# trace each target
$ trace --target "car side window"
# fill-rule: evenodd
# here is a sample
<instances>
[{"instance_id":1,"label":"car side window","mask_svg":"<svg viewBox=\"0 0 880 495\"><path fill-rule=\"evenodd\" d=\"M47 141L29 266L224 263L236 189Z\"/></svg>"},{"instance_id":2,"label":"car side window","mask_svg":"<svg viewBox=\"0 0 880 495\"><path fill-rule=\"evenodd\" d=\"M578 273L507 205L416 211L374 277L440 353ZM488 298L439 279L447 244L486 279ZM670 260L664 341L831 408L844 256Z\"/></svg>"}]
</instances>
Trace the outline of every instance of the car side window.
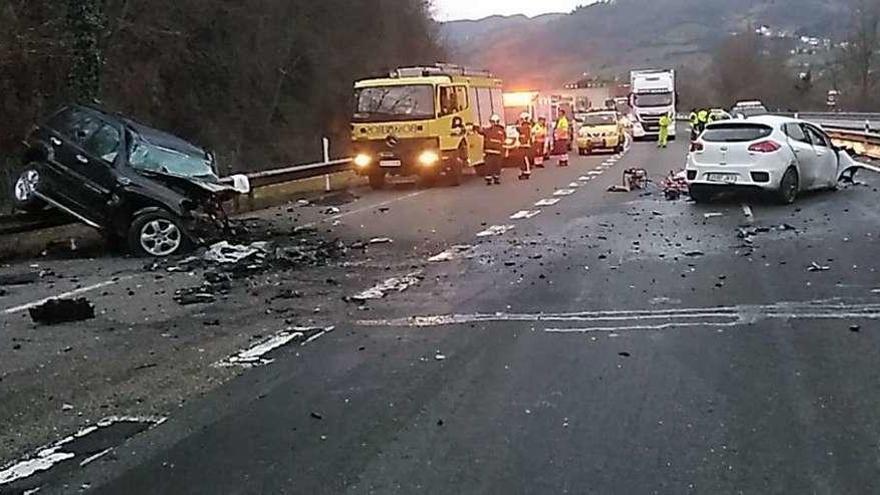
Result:
<instances>
[{"instance_id":1,"label":"car side window","mask_svg":"<svg viewBox=\"0 0 880 495\"><path fill-rule=\"evenodd\" d=\"M807 144L811 144L811 142L807 135L801 126L797 124L785 124L785 133L791 138L797 141L802 142Z\"/></svg>"},{"instance_id":2,"label":"car side window","mask_svg":"<svg viewBox=\"0 0 880 495\"><path fill-rule=\"evenodd\" d=\"M815 146L820 146L830 148L831 146L829 142L825 137L822 132L811 126L805 126L806 130L812 141Z\"/></svg>"},{"instance_id":3,"label":"car side window","mask_svg":"<svg viewBox=\"0 0 880 495\"><path fill-rule=\"evenodd\" d=\"M92 155L110 163L114 162L118 154L121 143L121 137L118 129L110 125L105 124L92 134L83 145L83 149Z\"/></svg>"},{"instance_id":4,"label":"car side window","mask_svg":"<svg viewBox=\"0 0 880 495\"><path fill-rule=\"evenodd\" d=\"M78 119L69 127L68 136L76 143L82 147L94 133L102 126L103 122L96 117L87 114L83 114L82 118Z\"/></svg>"}]
</instances>

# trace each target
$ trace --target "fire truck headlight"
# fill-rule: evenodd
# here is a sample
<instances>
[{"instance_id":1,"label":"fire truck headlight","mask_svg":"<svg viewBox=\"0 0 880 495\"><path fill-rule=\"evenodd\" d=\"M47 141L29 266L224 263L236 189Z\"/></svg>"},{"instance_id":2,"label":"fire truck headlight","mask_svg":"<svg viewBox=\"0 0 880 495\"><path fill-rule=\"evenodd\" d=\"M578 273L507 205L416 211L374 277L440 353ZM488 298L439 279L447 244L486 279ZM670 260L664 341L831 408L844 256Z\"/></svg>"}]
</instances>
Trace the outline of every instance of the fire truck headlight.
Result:
<instances>
[{"instance_id":1,"label":"fire truck headlight","mask_svg":"<svg viewBox=\"0 0 880 495\"><path fill-rule=\"evenodd\" d=\"M354 159L354 164L360 168L364 168L368 166L372 163L372 159L369 155L365 154L358 154Z\"/></svg>"},{"instance_id":2,"label":"fire truck headlight","mask_svg":"<svg viewBox=\"0 0 880 495\"><path fill-rule=\"evenodd\" d=\"M436 163L440 161L440 157L437 152L431 150L422 152L418 159L418 160L421 165L430 167L435 165Z\"/></svg>"}]
</instances>

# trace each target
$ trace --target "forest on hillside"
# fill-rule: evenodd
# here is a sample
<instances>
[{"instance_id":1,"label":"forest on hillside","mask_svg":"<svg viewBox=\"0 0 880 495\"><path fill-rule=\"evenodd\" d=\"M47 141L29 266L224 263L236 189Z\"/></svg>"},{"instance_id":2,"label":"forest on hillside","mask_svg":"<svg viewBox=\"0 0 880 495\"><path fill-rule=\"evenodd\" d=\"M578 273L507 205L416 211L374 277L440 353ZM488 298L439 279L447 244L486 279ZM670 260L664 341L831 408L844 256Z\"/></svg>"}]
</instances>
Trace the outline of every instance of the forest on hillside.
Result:
<instances>
[{"instance_id":1,"label":"forest on hillside","mask_svg":"<svg viewBox=\"0 0 880 495\"><path fill-rule=\"evenodd\" d=\"M331 135L339 146L346 142L352 81L402 64L431 62L443 58L428 0L4 0L0 5L0 125L0 161L10 175L21 140L35 120L63 103L99 101L102 106L175 133L215 151L226 169L251 170L317 159L321 154L320 136Z\"/></svg>"}]
</instances>

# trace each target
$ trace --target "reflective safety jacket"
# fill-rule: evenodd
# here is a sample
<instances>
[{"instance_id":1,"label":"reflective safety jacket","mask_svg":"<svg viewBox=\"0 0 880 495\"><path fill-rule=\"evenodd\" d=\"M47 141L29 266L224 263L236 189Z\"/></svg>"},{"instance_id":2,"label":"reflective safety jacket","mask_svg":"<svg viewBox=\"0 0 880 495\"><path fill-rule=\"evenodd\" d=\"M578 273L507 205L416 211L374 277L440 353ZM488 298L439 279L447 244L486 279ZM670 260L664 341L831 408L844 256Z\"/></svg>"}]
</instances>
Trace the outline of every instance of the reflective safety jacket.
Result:
<instances>
[{"instance_id":1,"label":"reflective safety jacket","mask_svg":"<svg viewBox=\"0 0 880 495\"><path fill-rule=\"evenodd\" d=\"M504 127L500 125L490 125L492 126L479 130L480 134L484 136L484 152L488 155L501 155L504 150L504 145L506 138L506 132Z\"/></svg>"},{"instance_id":2,"label":"reflective safety jacket","mask_svg":"<svg viewBox=\"0 0 880 495\"><path fill-rule=\"evenodd\" d=\"M697 113L696 112L692 112L689 117L691 124L695 126L699 123L699 118Z\"/></svg>"},{"instance_id":3,"label":"reflective safety jacket","mask_svg":"<svg viewBox=\"0 0 880 495\"><path fill-rule=\"evenodd\" d=\"M563 116L558 119L555 127L554 134L554 139L559 140L566 140L570 139L570 125L567 117Z\"/></svg>"},{"instance_id":4,"label":"reflective safety jacket","mask_svg":"<svg viewBox=\"0 0 880 495\"><path fill-rule=\"evenodd\" d=\"M532 132L535 142L541 143L545 142L548 134L547 127L539 123L536 123L532 128Z\"/></svg>"},{"instance_id":5,"label":"reflective safety jacket","mask_svg":"<svg viewBox=\"0 0 880 495\"><path fill-rule=\"evenodd\" d=\"M706 110L700 110L698 114L698 123L704 124L708 123L709 119L709 112Z\"/></svg>"},{"instance_id":6,"label":"reflective safety jacket","mask_svg":"<svg viewBox=\"0 0 880 495\"><path fill-rule=\"evenodd\" d=\"M672 120L669 115L664 115L659 119L659 124L661 128L666 128L670 127L671 124L672 126Z\"/></svg>"}]
</instances>

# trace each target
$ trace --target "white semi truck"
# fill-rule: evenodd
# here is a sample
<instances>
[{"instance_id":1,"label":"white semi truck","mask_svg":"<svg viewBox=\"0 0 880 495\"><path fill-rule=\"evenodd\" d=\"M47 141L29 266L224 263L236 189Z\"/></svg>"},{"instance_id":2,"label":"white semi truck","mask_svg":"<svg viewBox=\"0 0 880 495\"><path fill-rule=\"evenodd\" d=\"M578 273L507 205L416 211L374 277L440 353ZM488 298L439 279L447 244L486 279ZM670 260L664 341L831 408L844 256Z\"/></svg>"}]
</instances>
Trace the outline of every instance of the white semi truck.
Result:
<instances>
[{"instance_id":1,"label":"white semi truck","mask_svg":"<svg viewBox=\"0 0 880 495\"><path fill-rule=\"evenodd\" d=\"M633 116L633 139L647 139L657 137L659 133L659 120L665 114L670 114L674 120L677 112L677 97L674 70L637 70L631 72L631 89L630 104ZM675 140L676 136L675 124L669 128L669 140Z\"/></svg>"}]
</instances>

